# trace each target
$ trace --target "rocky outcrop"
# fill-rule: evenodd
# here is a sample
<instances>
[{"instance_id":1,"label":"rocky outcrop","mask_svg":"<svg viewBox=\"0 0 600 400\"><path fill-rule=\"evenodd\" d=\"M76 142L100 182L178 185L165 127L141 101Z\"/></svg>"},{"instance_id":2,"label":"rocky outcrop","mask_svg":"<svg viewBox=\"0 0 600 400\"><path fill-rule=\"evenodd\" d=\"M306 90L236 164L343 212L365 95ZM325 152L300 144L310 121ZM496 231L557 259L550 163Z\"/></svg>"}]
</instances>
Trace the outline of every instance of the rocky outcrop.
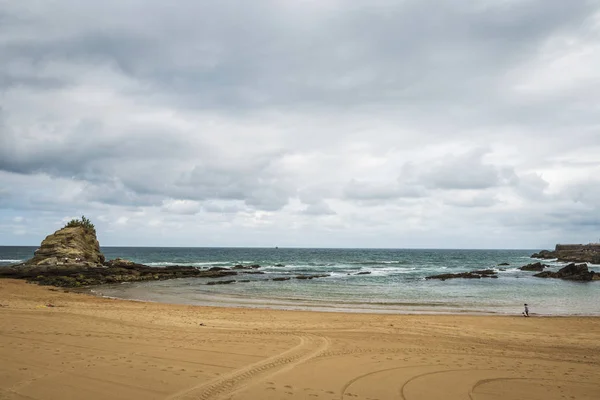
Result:
<instances>
[{"instance_id":1,"label":"rocky outcrop","mask_svg":"<svg viewBox=\"0 0 600 400\"><path fill-rule=\"evenodd\" d=\"M110 267L118 267L127 268L136 265L133 261L127 260L119 258L115 258L117 259L110 260L104 263L105 266ZM137 265L141 265L139 264L138 264Z\"/></svg>"},{"instance_id":2,"label":"rocky outcrop","mask_svg":"<svg viewBox=\"0 0 600 400\"><path fill-rule=\"evenodd\" d=\"M36 266L17 266L0 269L0 277L23 279L45 285L50 285L62 287L76 287L127 282L136 282L154 280L162 280L193 277L200 278L214 278L237 275L237 271L203 271L191 266L152 267L130 262L117 262L117 266L109 261L109 266L90 267L83 265L50 266L46 265Z\"/></svg>"},{"instance_id":3,"label":"rocky outcrop","mask_svg":"<svg viewBox=\"0 0 600 400\"><path fill-rule=\"evenodd\" d=\"M295 276L295 279L304 280L311 280L317 278L328 277L331 275L329 274L317 274L313 275L301 275Z\"/></svg>"},{"instance_id":4,"label":"rocky outcrop","mask_svg":"<svg viewBox=\"0 0 600 400\"><path fill-rule=\"evenodd\" d=\"M85 221L74 221L79 224L67 226L46 237L42 242L40 248L35 251L34 257L24 263L0 269L0 278L12 278L23 279L45 285L50 285L62 287L75 287L116 283L193 277L204 278L215 278L234 275L238 272L222 269L205 271L189 266L152 267L119 258L105 262L105 258L101 251L94 229L89 220Z\"/></svg>"},{"instance_id":5,"label":"rocky outcrop","mask_svg":"<svg viewBox=\"0 0 600 400\"><path fill-rule=\"evenodd\" d=\"M567 245L561 244L557 244L554 251L543 250L538 253L534 253L531 257L533 258L548 259L558 259L558 261L567 262L587 262L595 264L600 264L600 244L568 244Z\"/></svg>"},{"instance_id":6,"label":"rocky outcrop","mask_svg":"<svg viewBox=\"0 0 600 400\"><path fill-rule=\"evenodd\" d=\"M25 262L24 265L29 266L51 266L74 265L99 266L103 265L105 258L101 252L98 240L97 241L95 230L86 228L82 226L72 226L63 228L48 236L43 240L40 246L35 252L33 258Z\"/></svg>"},{"instance_id":7,"label":"rocky outcrop","mask_svg":"<svg viewBox=\"0 0 600 400\"><path fill-rule=\"evenodd\" d=\"M222 267L212 267L207 270L209 271L226 271L230 269L223 267Z\"/></svg>"},{"instance_id":8,"label":"rocky outcrop","mask_svg":"<svg viewBox=\"0 0 600 400\"><path fill-rule=\"evenodd\" d=\"M220 281L212 281L205 283L208 285L219 285L235 283L237 281L235 280L224 280Z\"/></svg>"},{"instance_id":9,"label":"rocky outcrop","mask_svg":"<svg viewBox=\"0 0 600 400\"><path fill-rule=\"evenodd\" d=\"M498 278L497 274L494 270L489 269L485 270L479 270L452 274L452 273L447 274L443 274L431 276L426 277L427 280L434 279L438 279L444 281L448 279L453 279L458 278L469 279L492 278Z\"/></svg>"},{"instance_id":10,"label":"rocky outcrop","mask_svg":"<svg viewBox=\"0 0 600 400\"><path fill-rule=\"evenodd\" d=\"M542 271L550 266L543 264L539 262L535 262L537 263L528 264L521 267L519 269L523 271Z\"/></svg>"},{"instance_id":11,"label":"rocky outcrop","mask_svg":"<svg viewBox=\"0 0 600 400\"><path fill-rule=\"evenodd\" d=\"M261 268L261 266L257 264L253 265L246 266L242 265L236 265L231 269L236 270L251 270Z\"/></svg>"},{"instance_id":12,"label":"rocky outcrop","mask_svg":"<svg viewBox=\"0 0 600 400\"><path fill-rule=\"evenodd\" d=\"M587 264L579 264L571 263L556 272L549 271L545 271L534 275L534 277L545 278L557 278L567 280L581 281L585 281L600 280L600 274L594 272L589 270Z\"/></svg>"}]
</instances>

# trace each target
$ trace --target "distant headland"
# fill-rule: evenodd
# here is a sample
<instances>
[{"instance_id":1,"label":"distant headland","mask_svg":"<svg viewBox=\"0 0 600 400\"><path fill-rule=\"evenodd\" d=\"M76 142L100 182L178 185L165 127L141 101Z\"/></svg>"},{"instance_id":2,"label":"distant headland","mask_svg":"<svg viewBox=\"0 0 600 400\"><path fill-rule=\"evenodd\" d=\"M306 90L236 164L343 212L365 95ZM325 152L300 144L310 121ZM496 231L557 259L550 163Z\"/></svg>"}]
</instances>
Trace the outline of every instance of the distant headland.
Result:
<instances>
[{"instance_id":1,"label":"distant headland","mask_svg":"<svg viewBox=\"0 0 600 400\"><path fill-rule=\"evenodd\" d=\"M562 262L588 262L594 264L600 264L600 243L591 243L587 244L557 244L554 251L547 250L543 250L538 253L534 253L531 257L533 258L548 259L556 259Z\"/></svg>"}]
</instances>

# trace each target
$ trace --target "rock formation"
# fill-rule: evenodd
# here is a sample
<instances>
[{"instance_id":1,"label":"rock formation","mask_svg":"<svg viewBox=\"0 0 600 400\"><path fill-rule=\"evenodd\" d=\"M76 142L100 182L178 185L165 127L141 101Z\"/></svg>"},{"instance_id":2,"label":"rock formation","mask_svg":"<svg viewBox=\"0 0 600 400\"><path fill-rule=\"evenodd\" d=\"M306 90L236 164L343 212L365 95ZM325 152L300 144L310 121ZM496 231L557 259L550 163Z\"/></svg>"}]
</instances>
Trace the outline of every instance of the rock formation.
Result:
<instances>
[{"instance_id":1,"label":"rock formation","mask_svg":"<svg viewBox=\"0 0 600 400\"><path fill-rule=\"evenodd\" d=\"M438 279L444 281L448 279L462 278L467 279L493 278L498 278L497 274L494 270L488 269L486 270L479 270L452 274L452 273L430 276L426 277L427 280L432 279Z\"/></svg>"},{"instance_id":2,"label":"rock formation","mask_svg":"<svg viewBox=\"0 0 600 400\"><path fill-rule=\"evenodd\" d=\"M549 271L545 271L534 275L534 277L547 278L556 278L568 280L585 281L600 280L600 274L594 272L589 270L587 264L579 264L571 263L556 272Z\"/></svg>"},{"instance_id":3,"label":"rock formation","mask_svg":"<svg viewBox=\"0 0 600 400\"><path fill-rule=\"evenodd\" d=\"M203 271L191 266L152 267L121 259L112 260L105 262L105 256L101 253L94 226L83 216L82 221L74 220L65 227L48 236L43 240L39 249L35 251L34 257L24 263L0 269L0 278L10 278L25 279L45 285L51 285L63 287L77 287L113 283L171 279L175 278L196 277L213 278L234 275L238 272L225 269Z\"/></svg>"},{"instance_id":4,"label":"rock formation","mask_svg":"<svg viewBox=\"0 0 600 400\"><path fill-rule=\"evenodd\" d=\"M331 275L329 274L316 274L312 275L299 275L295 276L295 279L304 280L311 280L317 278L328 277Z\"/></svg>"},{"instance_id":5,"label":"rock formation","mask_svg":"<svg viewBox=\"0 0 600 400\"><path fill-rule=\"evenodd\" d=\"M101 252L98 240L97 241L95 230L86 228L82 226L65 227L46 237L42 242L40 248L35 251L33 258L23 263L28 266L44 266L76 265L99 266L103 265L105 258Z\"/></svg>"},{"instance_id":6,"label":"rock formation","mask_svg":"<svg viewBox=\"0 0 600 400\"><path fill-rule=\"evenodd\" d=\"M543 271L544 269L549 267L548 265L542 264L539 262L535 262L537 263L528 264L519 268L520 270L525 271Z\"/></svg>"},{"instance_id":7,"label":"rock formation","mask_svg":"<svg viewBox=\"0 0 600 400\"><path fill-rule=\"evenodd\" d=\"M581 244L557 244L554 251L543 250L538 253L534 253L531 257L533 258L548 259L558 259L558 261L567 262L589 262L595 264L600 264L600 244L596 243L597 244L589 244L585 245Z\"/></svg>"}]
</instances>

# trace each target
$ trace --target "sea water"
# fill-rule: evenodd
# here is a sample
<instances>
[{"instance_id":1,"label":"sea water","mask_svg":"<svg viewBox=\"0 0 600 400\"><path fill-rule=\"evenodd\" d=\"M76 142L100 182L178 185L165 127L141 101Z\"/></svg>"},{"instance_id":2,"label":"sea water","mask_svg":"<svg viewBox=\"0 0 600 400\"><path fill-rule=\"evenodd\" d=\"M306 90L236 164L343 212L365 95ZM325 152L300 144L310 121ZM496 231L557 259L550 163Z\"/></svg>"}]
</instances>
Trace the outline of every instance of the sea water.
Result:
<instances>
[{"instance_id":1,"label":"sea water","mask_svg":"<svg viewBox=\"0 0 600 400\"><path fill-rule=\"evenodd\" d=\"M542 315L600 315L600 282L574 282L533 277L534 272L520 271L518 267L534 261L529 257L535 250L446 250L424 249L311 249L289 248L160 248L138 247L106 247L101 249L108 260L119 257L152 266L187 265L203 269L214 267L231 267L238 264L261 264L263 274L244 274L216 279L192 278L101 286L90 289L96 294L111 297L185 304L351 312L402 313L481 313L520 314L524 303L529 303L531 313ZM496 269L499 278L435 280L425 280L427 276L446 273L454 273L489 268ZM0 247L0 268L32 257L35 247ZM221 285L207 285L206 282L232 279L250 281ZM295 275L327 274L331 276L309 280L297 280ZM544 260L556 270L565 264ZM292 277L285 281L272 281L278 277ZM591 269L600 272L600 266L590 265ZM498 266L507 262L509 266Z\"/></svg>"}]
</instances>

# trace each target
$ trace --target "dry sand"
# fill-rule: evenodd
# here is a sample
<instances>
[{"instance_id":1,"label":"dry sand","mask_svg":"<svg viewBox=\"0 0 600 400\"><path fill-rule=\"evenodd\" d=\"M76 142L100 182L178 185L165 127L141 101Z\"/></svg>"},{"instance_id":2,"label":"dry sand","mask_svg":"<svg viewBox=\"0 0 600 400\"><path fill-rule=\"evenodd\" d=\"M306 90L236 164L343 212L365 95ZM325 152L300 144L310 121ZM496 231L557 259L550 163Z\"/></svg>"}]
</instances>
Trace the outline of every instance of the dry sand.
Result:
<instances>
[{"instance_id":1,"label":"dry sand","mask_svg":"<svg viewBox=\"0 0 600 400\"><path fill-rule=\"evenodd\" d=\"M485 316L446 316L353 314L199 307L104 299L10 280L0 281L0 399L348 399L448 399L507 400L600 399L600 318L536 318Z\"/></svg>"}]
</instances>

